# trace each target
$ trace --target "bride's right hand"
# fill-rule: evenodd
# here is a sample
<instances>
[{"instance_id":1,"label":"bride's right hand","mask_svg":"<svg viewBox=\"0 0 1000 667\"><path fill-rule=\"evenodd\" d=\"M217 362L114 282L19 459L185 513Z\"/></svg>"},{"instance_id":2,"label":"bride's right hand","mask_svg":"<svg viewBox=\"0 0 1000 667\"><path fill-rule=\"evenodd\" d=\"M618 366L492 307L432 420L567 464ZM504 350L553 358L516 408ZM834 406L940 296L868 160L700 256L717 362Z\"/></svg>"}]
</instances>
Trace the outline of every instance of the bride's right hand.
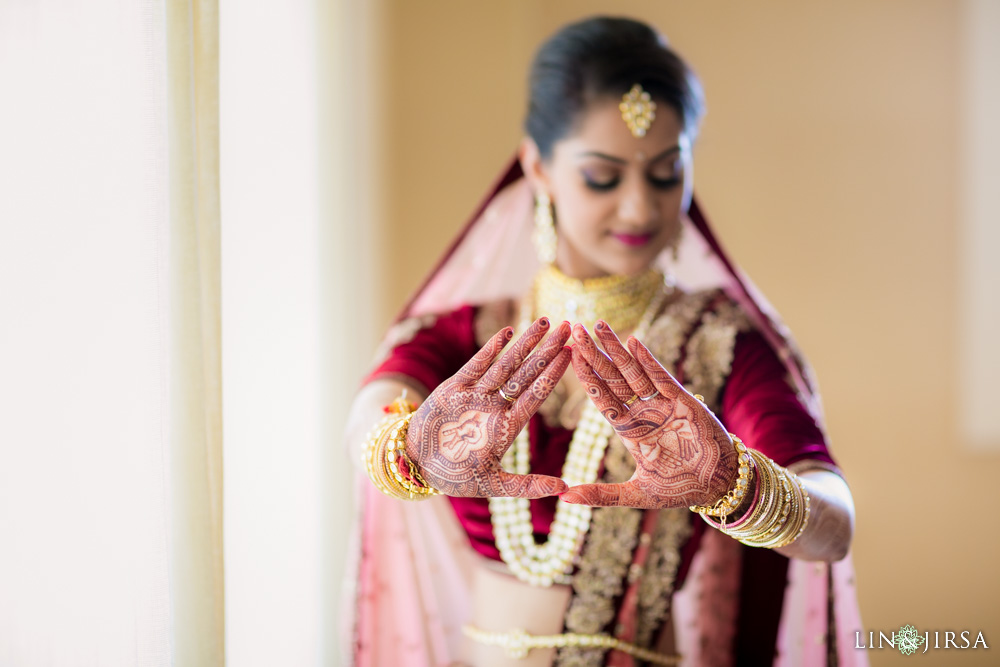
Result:
<instances>
[{"instance_id":1,"label":"bride's right hand","mask_svg":"<svg viewBox=\"0 0 1000 667\"><path fill-rule=\"evenodd\" d=\"M536 498L565 492L569 486L560 478L536 474L517 475L501 469L501 459L517 435L551 392L570 363L571 349L564 346L572 330L565 322L531 355L550 327L547 318L540 318L500 357L501 351L513 336L513 329L508 327L498 332L458 373L435 389L415 412L409 426L406 441L406 453L414 462L429 485L449 496L466 497L511 497Z\"/></svg>"}]
</instances>

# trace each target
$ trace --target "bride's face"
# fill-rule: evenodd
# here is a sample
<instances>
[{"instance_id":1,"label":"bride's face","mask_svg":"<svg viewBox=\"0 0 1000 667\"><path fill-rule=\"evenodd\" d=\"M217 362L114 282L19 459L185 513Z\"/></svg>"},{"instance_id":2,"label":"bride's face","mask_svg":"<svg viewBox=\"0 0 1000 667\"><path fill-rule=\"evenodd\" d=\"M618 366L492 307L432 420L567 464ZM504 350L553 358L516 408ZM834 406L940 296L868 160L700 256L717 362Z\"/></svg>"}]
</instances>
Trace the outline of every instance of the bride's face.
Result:
<instances>
[{"instance_id":1,"label":"bride's face","mask_svg":"<svg viewBox=\"0 0 1000 667\"><path fill-rule=\"evenodd\" d=\"M691 147L677 113L664 103L658 104L652 126L644 137L634 137L623 120L616 99L602 99L591 104L578 118L572 133L554 145L551 157L548 161L531 160L531 148L521 154L527 171L532 171L534 186L545 189L553 203L558 237L556 263L565 274L581 279L609 275L634 275L648 268L660 252L679 239L682 217L690 202L692 183Z\"/></svg>"}]
</instances>

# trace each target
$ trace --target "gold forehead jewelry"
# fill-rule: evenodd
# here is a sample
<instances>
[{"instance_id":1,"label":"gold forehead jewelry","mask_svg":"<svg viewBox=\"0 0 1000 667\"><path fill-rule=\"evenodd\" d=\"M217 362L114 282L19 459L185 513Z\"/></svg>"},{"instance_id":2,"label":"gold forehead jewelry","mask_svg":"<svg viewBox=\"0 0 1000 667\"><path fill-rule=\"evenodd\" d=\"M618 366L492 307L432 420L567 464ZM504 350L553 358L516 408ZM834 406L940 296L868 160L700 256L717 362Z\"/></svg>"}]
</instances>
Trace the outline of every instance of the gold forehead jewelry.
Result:
<instances>
[{"instance_id":1,"label":"gold forehead jewelry","mask_svg":"<svg viewBox=\"0 0 1000 667\"><path fill-rule=\"evenodd\" d=\"M634 84L628 93L624 94L619 107L623 119L634 137L643 137L651 126L655 116L656 103L651 98L650 94L642 89L641 84Z\"/></svg>"}]
</instances>

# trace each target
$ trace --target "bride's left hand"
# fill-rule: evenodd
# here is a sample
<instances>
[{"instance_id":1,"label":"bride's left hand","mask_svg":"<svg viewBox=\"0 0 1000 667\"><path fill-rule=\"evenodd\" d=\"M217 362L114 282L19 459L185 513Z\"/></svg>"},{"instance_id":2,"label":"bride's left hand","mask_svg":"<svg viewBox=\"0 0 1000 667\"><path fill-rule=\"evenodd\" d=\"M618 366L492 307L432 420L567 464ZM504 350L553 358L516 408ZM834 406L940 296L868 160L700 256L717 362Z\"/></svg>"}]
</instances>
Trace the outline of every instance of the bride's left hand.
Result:
<instances>
[{"instance_id":1,"label":"bride's left hand","mask_svg":"<svg viewBox=\"0 0 1000 667\"><path fill-rule=\"evenodd\" d=\"M733 443L723 426L703 404L686 391L637 338L629 337L627 350L608 325L600 320L595 327L595 333L607 354L599 350L585 328L577 323L573 330L574 345L572 359L575 372L592 401L616 431L636 462L636 471L628 482L613 484L585 484L572 487L559 497L565 502L597 506L623 506L647 509L712 505L731 489L738 475L738 457Z\"/></svg>"}]
</instances>

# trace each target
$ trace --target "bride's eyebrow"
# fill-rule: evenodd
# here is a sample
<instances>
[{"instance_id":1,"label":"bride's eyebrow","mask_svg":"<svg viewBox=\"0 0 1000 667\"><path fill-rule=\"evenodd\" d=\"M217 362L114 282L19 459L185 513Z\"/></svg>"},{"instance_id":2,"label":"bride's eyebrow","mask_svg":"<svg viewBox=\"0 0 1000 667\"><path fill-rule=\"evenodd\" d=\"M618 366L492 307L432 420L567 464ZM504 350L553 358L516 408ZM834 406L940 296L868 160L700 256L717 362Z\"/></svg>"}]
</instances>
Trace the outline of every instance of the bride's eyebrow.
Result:
<instances>
[{"instance_id":1,"label":"bride's eyebrow","mask_svg":"<svg viewBox=\"0 0 1000 667\"><path fill-rule=\"evenodd\" d=\"M578 157L595 157L618 164L623 165L627 164L627 160L597 151L585 151L578 154ZM652 163L679 152L681 149L679 145L675 145L663 151L649 160L648 162Z\"/></svg>"},{"instance_id":2,"label":"bride's eyebrow","mask_svg":"<svg viewBox=\"0 0 1000 667\"><path fill-rule=\"evenodd\" d=\"M623 165L627 162L625 159L613 156L596 151L586 151L578 154L578 157L597 157L614 163Z\"/></svg>"},{"instance_id":3,"label":"bride's eyebrow","mask_svg":"<svg viewBox=\"0 0 1000 667\"><path fill-rule=\"evenodd\" d=\"M678 145L667 149L659 154L655 156L648 161L651 164L680 152L681 150L680 146Z\"/></svg>"}]
</instances>

